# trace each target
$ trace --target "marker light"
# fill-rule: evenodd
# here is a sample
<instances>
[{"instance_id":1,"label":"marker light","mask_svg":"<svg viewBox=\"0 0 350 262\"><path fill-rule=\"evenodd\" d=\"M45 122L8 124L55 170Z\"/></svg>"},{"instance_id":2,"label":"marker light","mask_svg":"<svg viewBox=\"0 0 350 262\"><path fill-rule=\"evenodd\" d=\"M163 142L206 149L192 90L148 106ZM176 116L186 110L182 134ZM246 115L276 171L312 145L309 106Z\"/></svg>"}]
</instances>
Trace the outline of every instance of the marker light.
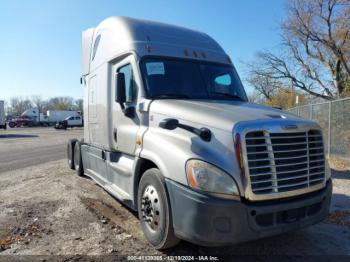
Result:
<instances>
[{"instance_id":1,"label":"marker light","mask_svg":"<svg viewBox=\"0 0 350 262\"><path fill-rule=\"evenodd\" d=\"M238 163L241 170L243 171L244 164L243 162L241 146L241 140L240 135L238 132L235 136L234 144L236 156L237 162Z\"/></svg>"}]
</instances>

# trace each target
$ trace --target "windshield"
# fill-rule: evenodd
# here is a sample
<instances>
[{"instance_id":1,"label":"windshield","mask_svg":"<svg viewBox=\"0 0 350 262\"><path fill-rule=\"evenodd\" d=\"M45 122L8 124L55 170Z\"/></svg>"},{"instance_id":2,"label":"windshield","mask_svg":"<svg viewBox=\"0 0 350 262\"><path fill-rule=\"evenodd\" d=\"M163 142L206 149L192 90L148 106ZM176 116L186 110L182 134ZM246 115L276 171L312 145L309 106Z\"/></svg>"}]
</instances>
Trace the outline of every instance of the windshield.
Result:
<instances>
[{"instance_id":1,"label":"windshield","mask_svg":"<svg viewBox=\"0 0 350 262\"><path fill-rule=\"evenodd\" d=\"M146 88L148 98L153 99L161 98L206 99L214 99L237 100L247 101L246 95L240 80L236 72L232 66L207 63L196 61L156 58L148 58L142 61L141 66Z\"/></svg>"}]
</instances>

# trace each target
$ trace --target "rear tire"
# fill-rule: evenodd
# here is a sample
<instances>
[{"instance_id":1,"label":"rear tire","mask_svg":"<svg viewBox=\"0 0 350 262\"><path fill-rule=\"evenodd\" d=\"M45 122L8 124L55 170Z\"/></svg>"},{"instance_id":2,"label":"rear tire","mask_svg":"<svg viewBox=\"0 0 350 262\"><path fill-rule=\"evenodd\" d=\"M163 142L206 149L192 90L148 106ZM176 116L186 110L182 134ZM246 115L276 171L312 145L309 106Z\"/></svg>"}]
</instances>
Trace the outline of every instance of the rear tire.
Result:
<instances>
[{"instance_id":1,"label":"rear tire","mask_svg":"<svg viewBox=\"0 0 350 262\"><path fill-rule=\"evenodd\" d=\"M146 238L156 249L163 250L176 246L181 241L175 236L174 232L171 211L170 204L168 196L161 172L157 168L153 168L146 171L141 178L138 190L138 212L142 230Z\"/></svg>"},{"instance_id":2,"label":"rear tire","mask_svg":"<svg viewBox=\"0 0 350 262\"><path fill-rule=\"evenodd\" d=\"M78 141L76 141L74 148L74 164L77 176L84 176L83 164L82 160L81 151L81 143Z\"/></svg>"},{"instance_id":3,"label":"rear tire","mask_svg":"<svg viewBox=\"0 0 350 262\"><path fill-rule=\"evenodd\" d=\"M75 169L74 162L74 150L75 144L77 141L77 139L71 139L68 141L67 148L67 157L69 168L73 170Z\"/></svg>"}]
</instances>

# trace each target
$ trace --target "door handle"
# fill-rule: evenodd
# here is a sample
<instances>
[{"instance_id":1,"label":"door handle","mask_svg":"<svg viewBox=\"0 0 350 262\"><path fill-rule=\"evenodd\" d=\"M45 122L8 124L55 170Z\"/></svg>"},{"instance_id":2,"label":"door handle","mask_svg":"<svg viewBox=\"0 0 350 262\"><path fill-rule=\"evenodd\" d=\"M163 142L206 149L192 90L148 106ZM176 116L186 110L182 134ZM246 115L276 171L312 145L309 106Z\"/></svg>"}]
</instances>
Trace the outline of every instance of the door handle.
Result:
<instances>
[{"instance_id":1,"label":"door handle","mask_svg":"<svg viewBox=\"0 0 350 262\"><path fill-rule=\"evenodd\" d=\"M117 142L117 130L115 127L113 133L114 141Z\"/></svg>"}]
</instances>

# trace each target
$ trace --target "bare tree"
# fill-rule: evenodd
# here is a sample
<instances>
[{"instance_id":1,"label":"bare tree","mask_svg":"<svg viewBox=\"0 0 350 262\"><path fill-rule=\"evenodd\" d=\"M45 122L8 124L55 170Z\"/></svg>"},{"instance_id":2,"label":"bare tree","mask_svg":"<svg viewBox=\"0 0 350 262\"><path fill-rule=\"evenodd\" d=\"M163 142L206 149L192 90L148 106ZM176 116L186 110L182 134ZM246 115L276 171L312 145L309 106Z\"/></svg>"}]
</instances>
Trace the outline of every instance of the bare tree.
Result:
<instances>
[{"instance_id":1,"label":"bare tree","mask_svg":"<svg viewBox=\"0 0 350 262\"><path fill-rule=\"evenodd\" d=\"M283 84L279 81L268 76L260 74L250 74L246 79L247 82L254 88L257 93L256 95L255 93L255 97L259 94L263 96L265 99L270 100L274 94L275 94L278 89L283 88Z\"/></svg>"},{"instance_id":2,"label":"bare tree","mask_svg":"<svg viewBox=\"0 0 350 262\"><path fill-rule=\"evenodd\" d=\"M36 106L34 107L38 108L39 112L39 122L40 120L40 113L44 113L45 109L47 106L47 101L43 100L41 96L39 95L33 95L31 99L33 106Z\"/></svg>"},{"instance_id":3,"label":"bare tree","mask_svg":"<svg viewBox=\"0 0 350 262\"><path fill-rule=\"evenodd\" d=\"M248 101L252 103L261 104L266 104L267 100L265 96L262 95L262 94L255 90L252 90L254 91L248 93L247 96L248 94Z\"/></svg>"},{"instance_id":4,"label":"bare tree","mask_svg":"<svg viewBox=\"0 0 350 262\"><path fill-rule=\"evenodd\" d=\"M40 95L33 95L31 98L32 104L42 112L47 103L45 100L44 101Z\"/></svg>"},{"instance_id":5,"label":"bare tree","mask_svg":"<svg viewBox=\"0 0 350 262\"><path fill-rule=\"evenodd\" d=\"M41 113L45 113L48 110L75 110L83 112L83 99L77 99L75 100L71 97L56 97L45 100L39 95L32 95L31 99L19 97L10 98L9 102L6 102L7 114L14 116L18 116L22 114L26 110L34 107L38 108Z\"/></svg>"},{"instance_id":6,"label":"bare tree","mask_svg":"<svg viewBox=\"0 0 350 262\"><path fill-rule=\"evenodd\" d=\"M48 100L48 110L73 110L74 106L74 99L71 97L55 97Z\"/></svg>"},{"instance_id":7,"label":"bare tree","mask_svg":"<svg viewBox=\"0 0 350 262\"><path fill-rule=\"evenodd\" d=\"M313 1L305 0L289 0L287 6L287 17L283 22L281 28L281 49L279 53L275 53L267 51L257 53L255 62L249 63L249 73L251 79L269 79L269 81L279 81L285 86L292 86L292 88L298 89L317 97L330 100L335 97L344 95L349 87L350 71L349 49L350 43L350 0L317 0Z\"/></svg>"},{"instance_id":8,"label":"bare tree","mask_svg":"<svg viewBox=\"0 0 350 262\"><path fill-rule=\"evenodd\" d=\"M26 99L18 97L13 97L12 99L11 97L8 107L8 113L9 115L18 116L22 114L25 110L32 108L32 104L30 100L26 98Z\"/></svg>"},{"instance_id":9,"label":"bare tree","mask_svg":"<svg viewBox=\"0 0 350 262\"><path fill-rule=\"evenodd\" d=\"M76 110L81 112L82 114L83 112L83 99L77 99L74 101L76 108Z\"/></svg>"}]
</instances>

